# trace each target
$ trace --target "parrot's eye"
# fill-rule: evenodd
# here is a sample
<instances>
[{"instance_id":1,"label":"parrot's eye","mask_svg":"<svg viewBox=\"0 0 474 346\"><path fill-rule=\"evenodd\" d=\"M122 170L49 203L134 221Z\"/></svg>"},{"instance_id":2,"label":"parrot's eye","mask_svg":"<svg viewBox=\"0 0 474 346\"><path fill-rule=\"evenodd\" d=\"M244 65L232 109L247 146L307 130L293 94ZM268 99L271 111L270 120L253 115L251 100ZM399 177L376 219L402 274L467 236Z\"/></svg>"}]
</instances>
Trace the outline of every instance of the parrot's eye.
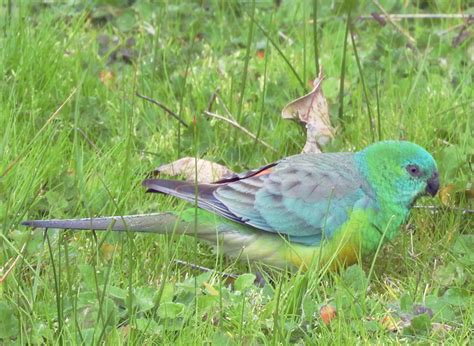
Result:
<instances>
[{"instance_id":1,"label":"parrot's eye","mask_svg":"<svg viewBox=\"0 0 474 346\"><path fill-rule=\"evenodd\" d=\"M406 168L406 169L411 176L415 177L419 177L423 174L422 173L420 169L417 165L408 165Z\"/></svg>"}]
</instances>

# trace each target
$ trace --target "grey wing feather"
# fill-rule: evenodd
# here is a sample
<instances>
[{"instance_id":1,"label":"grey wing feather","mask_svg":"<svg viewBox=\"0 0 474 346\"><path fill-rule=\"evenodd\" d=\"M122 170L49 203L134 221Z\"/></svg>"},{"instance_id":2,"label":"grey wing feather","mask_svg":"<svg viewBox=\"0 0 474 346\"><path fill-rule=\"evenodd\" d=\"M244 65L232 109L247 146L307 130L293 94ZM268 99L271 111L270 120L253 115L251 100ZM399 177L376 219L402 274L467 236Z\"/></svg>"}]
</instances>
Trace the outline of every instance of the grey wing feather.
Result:
<instances>
[{"instance_id":1,"label":"grey wing feather","mask_svg":"<svg viewBox=\"0 0 474 346\"><path fill-rule=\"evenodd\" d=\"M299 237L303 243L314 243L319 241L324 227L327 225L326 231L329 235L347 220L348 216L354 205L364 203L371 204L370 188L365 184L356 167L352 153L338 153L336 154L306 154L298 155L279 161L269 174L257 175L223 185L213 192L214 196L234 214L238 216L247 224L266 231L275 232L293 237L297 242Z\"/></svg>"}]
</instances>

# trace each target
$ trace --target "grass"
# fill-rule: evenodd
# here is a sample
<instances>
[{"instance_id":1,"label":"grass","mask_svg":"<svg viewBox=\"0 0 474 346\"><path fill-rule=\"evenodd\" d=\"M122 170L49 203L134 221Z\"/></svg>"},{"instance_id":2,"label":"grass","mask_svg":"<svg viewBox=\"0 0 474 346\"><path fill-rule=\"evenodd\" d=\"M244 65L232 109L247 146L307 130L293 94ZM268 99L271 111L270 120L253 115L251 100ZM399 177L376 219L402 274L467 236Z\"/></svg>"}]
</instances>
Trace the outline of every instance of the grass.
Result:
<instances>
[{"instance_id":1,"label":"grass","mask_svg":"<svg viewBox=\"0 0 474 346\"><path fill-rule=\"evenodd\" d=\"M253 285L255 268L220 257L192 238L151 235L31 232L18 224L25 219L135 214L180 208L184 205L169 197L145 194L140 183L154 167L184 156L196 156L216 161L239 172L300 152L306 140L300 127L279 117L282 107L311 88L308 80L322 66L326 79L323 86L338 133L328 151L358 150L371 143L377 127L377 138L411 140L427 148L439 162L445 203L473 209L467 189L472 181L473 138L472 39L453 47L451 42L459 33L460 20L406 20L399 24L417 40L415 49L407 48L407 39L388 24L382 28L376 21L359 21L356 17L378 10L370 1L351 9L352 22L346 26L346 9L338 10L335 4L284 1L278 6L271 1L229 2L168 1L157 6L140 0L129 6L117 0L110 6L70 4L14 4L3 1L0 14L0 69L2 73L0 93L0 261L4 274L16 257L15 267L0 284L0 341L22 343L88 343L267 344L307 343L311 344L392 343L467 343L473 316L472 215L446 208L434 213L426 209L414 209L406 227L395 241L383 247L377 257L347 270L322 276L316 271L292 274L270 271L271 283L259 288ZM241 124L278 150L277 154L224 123L207 119L202 114L217 87L225 105ZM439 1L428 4L395 3L385 9L395 13L463 13L468 3ZM203 273L172 261L178 259L222 271L241 274L230 290L226 278L214 273ZM134 96L137 91L167 105L191 126L186 127L155 106ZM320 307L334 305L338 315L328 326L322 322ZM314 7L318 13L316 32L309 21ZM395 333L390 327L412 318ZM439 198L420 202L441 206ZM215 106L214 111L225 115L223 106Z\"/></svg>"}]
</instances>

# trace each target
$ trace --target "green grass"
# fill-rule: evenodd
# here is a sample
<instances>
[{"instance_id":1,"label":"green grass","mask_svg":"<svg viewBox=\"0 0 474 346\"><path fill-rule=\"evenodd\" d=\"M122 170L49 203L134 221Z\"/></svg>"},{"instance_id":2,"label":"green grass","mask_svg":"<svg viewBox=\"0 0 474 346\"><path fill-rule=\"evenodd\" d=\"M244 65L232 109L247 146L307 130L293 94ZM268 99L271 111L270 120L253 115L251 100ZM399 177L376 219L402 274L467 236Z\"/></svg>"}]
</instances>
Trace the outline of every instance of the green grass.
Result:
<instances>
[{"instance_id":1,"label":"green grass","mask_svg":"<svg viewBox=\"0 0 474 346\"><path fill-rule=\"evenodd\" d=\"M252 284L254 268L217 257L210 249L191 238L154 235L127 235L30 231L19 225L24 219L78 217L142 213L180 208L184 205L169 197L145 194L140 183L154 167L184 156L197 156L221 163L236 171L257 167L302 150L305 133L293 123L280 118L282 106L311 89L309 81L322 66L326 79L323 86L338 134L326 151L353 151L367 146L374 138L411 140L427 148L439 162L443 187L452 184L451 203L460 208L473 208L465 191L472 180L473 141L472 38L453 48L452 40L458 35L460 20L411 20L398 23L416 39L416 49L407 48L407 40L389 24L383 27L373 20L361 21L356 18L378 10L370 1L351 9L352 20L345 47L346 11L333 4L318 2L316 37L312 22L313 1L283 1L280 7L269 1L243 2L237 1L168 1L157 6L138 0L131 7L114 0L116 6L82 5L18 5L3 0L0 12L0 225L0 265L4 273L15 258L19 257L12 271L0 285L0 343L102 343L252 344L333 344L418 342L455 344L468 342L473 315L473 216L456 210L442 209L435 213L425 209L414 209L408 223L394 242L383 247L372 267L372 259L341 272L319 276L316 271L293 274L272 271L266 274L271 282L259 289ZM277 154L224 123L207 119L202 114L217 87L225 105L241 124L277 149ZM461 13L467 11L467 1L419 3L393 2L385 8L392 13ZM214 273L203 273L174 262L174 258L231 273L242 274L230 290L224 277ZM134 96L137 91L167 105L191 126L185 127L156 106ZM392 316L396 322L413 316L412 325L393 333L381 322ZM320 318L319 308L328 303L337 309L337 318L327 327ZM128 38L133 38L131 65L121 58ZM117 38L101 50L100 35ZM213 111L225 115L223 105L214 105ZM434 316L413 312L428 307ZM440 206L439 198L420 202ZM437 322L440 330L434 332L428 324ZM264 47L264 59L255 53ZM319 68L313 52L319 52Z\"/></svg>"}]
</instances>

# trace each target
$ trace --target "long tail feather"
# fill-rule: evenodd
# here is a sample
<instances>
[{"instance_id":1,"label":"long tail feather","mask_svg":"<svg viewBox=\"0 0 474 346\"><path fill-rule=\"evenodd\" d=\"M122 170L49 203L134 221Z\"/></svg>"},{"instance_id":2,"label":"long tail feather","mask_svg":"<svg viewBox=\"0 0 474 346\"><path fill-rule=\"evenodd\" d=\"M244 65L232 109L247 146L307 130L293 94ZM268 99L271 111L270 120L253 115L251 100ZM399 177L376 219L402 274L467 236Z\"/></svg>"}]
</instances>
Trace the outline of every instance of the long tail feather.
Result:
<instances>
[{"instance_id":1,"label":"long tail feather","mask_svg":"<svg viewBox=\"0 0 474 346\"><path fill-rule=\"evenodd\" d=\"M31 220L22 222L22 225L35 228L52 228L78 230L101 230L126 231L156 233L164 233L172 231L181 225L177 216L173 213L156 213L152 214L135 215L123 216L102 217L94 218L72 219Z\"/></svg>"},{"instance_id":2,"label":"long tail feather","mask_svg":"<svg viewBox=\"0 0 474 346\"><path fill-rule=\"evenodd\" d=\"M170 233L185 234L191 236L195 235L201 240L215 247L226 255L246 261L259 261L280 267L285 267L289 265L288 261L285 241L278 235L256 230L251 227L209 216L208 212L200 210L200 221L195 229L191 221L181 215L169 212L139 215L120 216L74 219L31 220L22 223L23 225L34 228L42 228L80 230L93 230L104 231L108 230L122 232L130 231L134 232L157 233L163 234Z\"/></svg>"}]
</instances>

